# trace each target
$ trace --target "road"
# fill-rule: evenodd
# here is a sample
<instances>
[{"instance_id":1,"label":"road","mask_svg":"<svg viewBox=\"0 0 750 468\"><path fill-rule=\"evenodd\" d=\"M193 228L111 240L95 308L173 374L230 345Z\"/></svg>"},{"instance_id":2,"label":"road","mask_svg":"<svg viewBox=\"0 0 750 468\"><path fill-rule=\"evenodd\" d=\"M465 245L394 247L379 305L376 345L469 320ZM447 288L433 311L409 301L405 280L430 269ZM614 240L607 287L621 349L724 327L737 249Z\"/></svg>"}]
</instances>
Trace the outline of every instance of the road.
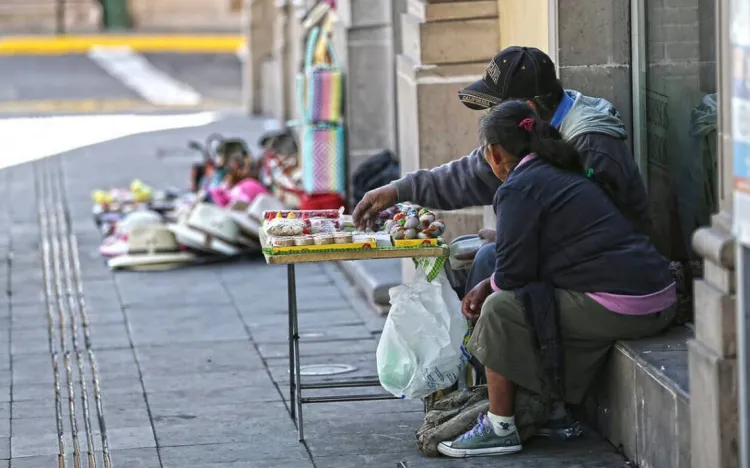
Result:
<instances>
[{"instance_id":1,"label":"road","mask_svg":"<svg viewBox=\"0 0 750 468\"><path fill-rule=\"evenodd\" d=\"M3 78L0 88L0 114L17 115L56 113L108 112L123 112L137 110L175 110L237 107L241 106L241 62L236 54L209 54L139 53L129 49L113 48L92 49L88 54L56 56L0 56L0 74Z\"/></svg>"}]
</instances>

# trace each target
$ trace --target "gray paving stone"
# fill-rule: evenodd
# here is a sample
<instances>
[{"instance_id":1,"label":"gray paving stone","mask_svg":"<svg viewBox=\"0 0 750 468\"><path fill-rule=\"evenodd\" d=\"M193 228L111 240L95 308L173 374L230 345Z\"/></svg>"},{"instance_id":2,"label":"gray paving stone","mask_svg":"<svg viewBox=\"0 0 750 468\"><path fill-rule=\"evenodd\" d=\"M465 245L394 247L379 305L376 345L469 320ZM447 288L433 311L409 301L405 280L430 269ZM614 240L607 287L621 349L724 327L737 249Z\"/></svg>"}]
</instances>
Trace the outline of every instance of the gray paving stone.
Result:
<instances>
[{"instance_id":1,"label":"gray paving stone","mask_svg":"<svg viewBox=\"0 0 750 468\"><path fill-rule=\"evenodd\" d=\"M375 356L371 354L338 354L334 355L311 356L300 360L301 367L311 365L349 365L356 368L353 372L338 375L321 377L315 376L303 376L303 381L314 382L352 378L377 376L377 368ZM274 381L281 383L289 382L289 364L286 358L268 359L268 366Z\"/></svg>"},{"instance_id":2,"label":"gray paving stone","mask_svg":"<svg viewBox=\"0 0 750 468\"><path fill-rule=\"evenodd\" d=\"M125 349L131 347L130 339L127 328L124 323L92 323L90 326L91 330L90 332L92 348L97 351L116 349Z\"/></svg>"},{"instance_id":3,"label":"gray paving stone","mask_svg":"<svg viewBox=\"0 0 750 468\"><path fill-rule=\"evenodd\" d=\"M287 273L287 268L283 266L272 266L266 265L264 261L260 261L237 263L220 266L218 270L220 278L228 284L258 285L264 283L277 283L281 281L286 285ZM330 284L330 278L325 275L323 270L320 265L312 264L296 265L296 282L300 285L325 285Z\"/></svg>"},{"instance_id":4,"label":"gray paving stone","mask_svg":"<svg viewBox=\"0 0 750 468\"><path fill-rule=\"evenodd\" d=\"M394 433L391 428L385 427L377 433L352 435L351 433L326 431L315 433L312 426L306 426L306 439L307 445L314 458L341 455L380 454L389 452L396 454L408 453L412 451L417 451L416 438L403 433Z\"/></svg>"},{"instance_id":5,"label":"gray paving stone","mask_svg":"<svg viewBox=\"0 0 750 468\"><path fill-rule=\"evenodd\" d=\"M305 342L300 345L300 355L304 357L338 354L374 354L376 350L378 342L373 339L367 339L363 340L355 340L332 342ZM285 358L289 356L289 348L287 343L270 343L259 345L259 349L262 356L267 359L280 358Z\"/></svg>"},{"instance_id":6,"label":"gray paving stone","mask_svg":"<svg viewBox=\"0 0 750 468\"><path fill-rule=\"evenodd\" d=\"M43 456L54 455L58 453L58 437L56 433L38 434L31 436L15 436L11 438L11 454L12 458ZM108 441L111 450L121 450L156 447L152 426L128 428L107 428ZM101 437L99 431L93 431L95 450L101 451ZM73 444L69 433L65 433L64 440L66 451L72 451ZM80 444L86 440L85 431L80 431L78 435Z\"/></svg>"},{"instance_id":7,"label":"gray paving stone","mask_svg":"<svg viewBox=\"0 0 750 468\"><path fill-rule=\"evenodd\" d=\"M207 373L258 370L263 369L264 365L257 352L249 340L200 343L195 343L160 346L137 347L136 351L143 374L162 375L177 375L187 373Z\"/></svg>"},{"instance_id":8,"label":"gray paving stone","mask_svg":"<svg viewBox=\"0 0 750 468\"><path fill-rule=\"evenodd\" d=\"M280 402L267 402L263 403L235 403L219 405L196 405L188 409L156 409L152 410L153 421L158 427L183 424L187 421L198 423L214 423L236 419L241 421L259 419L288 419L289 416L286 405Z\"/></svg>"},{"instance_id":9,"label":"gray paving stone","mask_svg":"<svg viewBox=\"0 0 750 468\"><path fill-rule=\"evenodd\" d=\"M38 354L50 351L49 350L49 337L47 329L37 328L33 328L29 329L13 330L13 340L11 348L12 355L33 353Z\"/></svg>"},{"instance_id":10,"label":"gray paving stone","mask_svg":"<svg viewBox=\"0 0 750 468\"><path fill-rule=\"evenodd\" d=\"M308 328L327 326L335 326L358 325L363 324L362 320L350 310L335 310L333 311L321 311L313 313L302 314L298 314L298 325L300 332L304 332ZM243 313L243 319L252 332L258 328L269 327L278 327L288 330L288 315L282 314L249 315Z\"/></svg>"},{"instance_id":11,"label":"gray paving stone","mask_svg":"<svg viewBox=\"0 0 750 468\"><path fill-rule=\"evenodd\" d=\"M153 310L137 309L130 309L126 311L134 342L137 346L173 343L186 343L206 341L214 342L219 341L239 340L248 338L241 321L232 307L228 306L205 306L194 306L166 311L157 312Z\"/></svg>"},{"instance_id":12,"label":"gray paving stone","mask_svg":"<svg viewBox=\"0 0 750 468\"><path fill-rule=\"evenodd\" d=\"M140 379L139 371L132 348L125 348L123 349L100 349L95 352L95 357L101 380L136 380Z\"/></svg>"},{"instance_id":13,"label":"gray paving stone","mask_svg":"<svg viewBox=\"0 0 750 468\"><path fill-rule=\"evenodd\" d=\"M138 448L140 449L116 450L110 451L110 459L114 467L135 468L161 468L161 466L156 448ZM13 458L13 468L31 468L52 467L57 466L58 461L57 456L47 456L43 457L35 457ZM97 466L104 466L101 452L96 453ZM67 456L65 466L73 466L72 456Z\"/></svg>"},{"instance_id":14,"label":"gray paving stone","mask_svg":"<svg viewBox=\"0 0 750 468\"><path fill-rule=\"evenodd\" d=\"M198 393L204 392L208 393L220 390L240 387L249 389L266 390L273 387L265 370L257 370L255 371L240 371L205 374L197 373L167 376L157 375L144 375L144 383L148 396L152 393L188 390Z\"/></svg>"},{"instance_id":15,"label":"gray paving stone","mask_svg":"<svg viewBox=\"0 0 750 468\"><path fill-rule=\"evenodd\" d=\"M280 434L293 434L297 431L291 420L275 418L261 419L249 420L235 420L229 419L214 423L205 423L186 421L181 424L171 424L165 425L155 424L157 441L160 447L246 442L252 442L256 444L271 445L283 440Z\"/></svg>"},{"instance_id":16,"label":"gray paving stone","mask_svg":"<svg viewBox=\"0 0 750 468\"><path fill-rule=\"evenodd\" d=\"M252 468L280 467L299 468L312 466L302 444L294 440L285 439L277 436L276 440L272 441L260 440L252 442L217 444L187 447L167 447L160 449L163 464L163 468L178 468L204 466L222 466L226 463L236 463L243 467ZM278 464L265 464L269 462Z\"/></svg>"},{"instance_id":17,"label":"gray paving stone","mask_svg":"<svg viewBox=\"0 0 750 468\"><path fill-rule=\"evenodd\" d=\"M275 283L272 288L256 289L248 287L236 286L227 290L240 310L248 314L262 314L284 312L288 311L288 298L285 284ZM344 308L348 306L346 299L339 290L331 286L310 286L297 288L298 310L322 310L334 308Z\"/></svg>"},{"instance_id":18,"label":"gray paving stone","mask_svg":"<svg viewBox=\"0 0 750 468\"><path fill-rule=\"evenodd\" d=\"M152 309L186 307L202 305L214 305L231 304L230 298L225 294L218 280L205 278L192 281L177 281L166 283L160 278L146 282L126 285L118 284L123 305L127 308L138 307L147 307Z\"/></svg>"},{"instance_id":19,"label":"gray paving stone","mask_svg":"<svg viewBox=\"0 0 750 468\"><path fill-rule=\"evenodd\" d=\"M198 408L204 406L208 407L232 404L233 405L239 404L252 405L271 402L281 402L282 398L276 388L270 385L261 387L239 387L210 390L196 390L188 389L171 392L148 393L148 402L153 414L164 414L181 413L190 414Z\"/></svg>"},{"instance_id":20,"label":"gray paving stone","mask_svg":"<svg viewBox=\"0 0 750 468\"><path fill-rule=\"evenodd\" d=\"M14 385L24 386L30 384L54 384L52 361L49 354L45 355L39 354L21 354L13 357L13 362L14 368L12 378ZM27 357L33 357L33 359L23 359Z\"/></svg>"},{"instance_id":21,"label":"gray paving stone","mask_svg":"<svg viewBox=\"0 0 750 468\"><path fill-rule=\"evenodd\" d=\"M45 398L38 400L16 400L11 403L13 415L17 418L55 418L55 413L54 398Z\"/></svg>"},{"instance_id":22,"label":"gray paving stone","mask_svg":"<svg viewBox=\"0 0 750 468\"><path fill-rule=\"evenodd\" d=\"M0 435L0 460L5 459L10 459L10 437L6 435Z\"/></svg>"},{"instance_id":23,"label":"gray paving stone","mask_svg":"<svg viewBox=\"0 0 750 468\"><path fill-rule=\"evenodd\" d=\"M323 324L318 324L315 326L310 326L300 330L300 342L323 342L344 341L360 339L367 339L372 338L372 334L368 329L361 325L327 326ZM288 327L272 326L266 326L251 330L253 341L259 344L280 343L287 343Z\"/></svg>"}]
</instances>

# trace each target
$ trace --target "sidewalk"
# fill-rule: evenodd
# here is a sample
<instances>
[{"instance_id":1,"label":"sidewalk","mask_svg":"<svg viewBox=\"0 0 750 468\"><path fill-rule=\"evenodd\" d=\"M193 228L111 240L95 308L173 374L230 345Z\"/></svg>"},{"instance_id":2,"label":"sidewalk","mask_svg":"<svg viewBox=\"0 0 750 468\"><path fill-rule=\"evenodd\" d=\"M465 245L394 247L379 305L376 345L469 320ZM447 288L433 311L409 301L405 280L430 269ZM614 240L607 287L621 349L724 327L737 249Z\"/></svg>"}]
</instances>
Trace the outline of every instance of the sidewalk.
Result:
<instances>
[{"instance_id":1,"label":"sidewalk","mask_svg":"<svg viewBox=\"0 0 750 468\"><path fill-rule=\"evenodd\" d=\"M0 171L0 194L7 201L0 209L0 251L11 254L0 262L0 279L8 290L0 302L0 348L0 468L37 468L57 466L61 431L68 467L73 465L73 425L77 426L82 466L87 466L87 443L93 444L102 467L102 446L108 446L112 466L118 468L307 468L396 467L400 461L410 468L451 467L622 467L624 462L609 445L593 439L555 445L534 442L520 456L468 460L428 459L419 456L413 437L423 418L421 402L395 401L309 405L304 406L306 445L300 444L288 412L287 316L285 268L267 266L261 261L200 267L161 273L110 273L95 251L100 239L91 221L89 192L94 188L123 185L136 177L156 186L183 185L188 177L189 157L160 157L164 149L184 147L186 140L216 131L256 141L263 123L229 117L206 127L138 135L75 150L57 157ZM354 291L336 265L304 265L297 270L300 317L302 364L347 364L357 367L351 376L375 375L375 350L384 319L376 316ZM51 308L51 329L44 300L45 285L55 291L59 278L61 306ZM78 307L76 259L80 262L80 276L87 308ZM83 336L85 315L90 323L90 348ZM82 392L78 370L82 368L87 388ZM60 384L59 406L56 411L55 380ZM97 393L103 406L100 418L96 406ZM88 403L89 418L85 417L83 394ZM43 277L45 259L51 274ZM57 363L59 375L56 380L52 363ZM68 391L75 391L71 409Z\"/></svg>"}]
</instances>

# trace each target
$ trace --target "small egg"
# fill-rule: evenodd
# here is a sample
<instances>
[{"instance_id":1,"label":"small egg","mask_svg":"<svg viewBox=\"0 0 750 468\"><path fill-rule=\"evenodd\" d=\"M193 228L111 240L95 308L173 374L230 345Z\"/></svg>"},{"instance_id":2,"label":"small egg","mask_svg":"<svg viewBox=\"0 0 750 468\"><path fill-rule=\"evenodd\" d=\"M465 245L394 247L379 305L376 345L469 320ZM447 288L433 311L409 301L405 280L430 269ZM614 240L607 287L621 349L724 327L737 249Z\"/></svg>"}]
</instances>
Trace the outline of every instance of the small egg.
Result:
<instances>
[{"instance_id":1,"label":"small egg","mask_svg":"<svg viewBox=\"0 0 750 468\"><path fill-rule=\"evenodd\" d=\"M443 234L445 229L445 224L440 221L436 221L432 223L431 223L429 227L425 231L429 232L430 236L434 238L439 236Z\"/></svg>"},{"instance_id":2,"label":"small egg","mask_svg":"<svg viewBox=\"0 0 750 468\"><path fill-rule=\"evenodd\" d=\"M384 231L389 232L391 231L394 225L395 224L393 220L387 220L384 225Z\"/></svg>"},{"instance_id":3,"label":"small egg","mask_svg":"<svg viewBox=\"0 0 750 468\"><path fill-rule=\"evenodd\" d=\"M397 240L402 239L404 239L405 235L405 231L402 226L398 226L394 227L390 234L392 238Z\"/></svg>"},{"instance_id":4,"label":"small egg","mask_svg":"<svg viewBox=\"0 0 750 468\"><path fill-rule=\"evenodd\" d=\"M415 216L411 216L411 217L406 218L405 223L404 225L405 229L416 229L420 226L420 222Z\"/></svg>"},{"instance_id":5,"label":"small egg","mask_svg":"<svg viewBox=\"0 0 750 468\"><path fill-rule=\"evenodd\" d=\"M417 234L418 239L428 239L429 237L424 231L422 231Z\"/></svg>"},{"instance_id":6,"label":"small egg","mask_svg":"<svg viewBox=\"0 0 750 468\"><path fill-rule=\"evenodd\" d=\"M401 218L396 221L396 224L403 227L404 225L405 227L406 219L407 218Z\"/></svg>"},{"instance_id":7,"label":"small egg","mask_svg":"<svg viewBox=\"0 0 750 468\"><path fill-rule=\"evenodd\" d=\"M428 212L428 213L421 214L420 218L419 219L421 223L424 228L428 227L431 223L435 221L435 217L434 214Z\"/></svg>"},{"instance_id":8,"label":"small egg","mask_svg":"<svg viewBox=\"0 0 750 468\"><path fill-rule=\"evenodd\" d=\"M404 235L405 238L408 239L416 239L418 235L417 230L415 229L406 229Z\"/></svg>"}]
</instances>

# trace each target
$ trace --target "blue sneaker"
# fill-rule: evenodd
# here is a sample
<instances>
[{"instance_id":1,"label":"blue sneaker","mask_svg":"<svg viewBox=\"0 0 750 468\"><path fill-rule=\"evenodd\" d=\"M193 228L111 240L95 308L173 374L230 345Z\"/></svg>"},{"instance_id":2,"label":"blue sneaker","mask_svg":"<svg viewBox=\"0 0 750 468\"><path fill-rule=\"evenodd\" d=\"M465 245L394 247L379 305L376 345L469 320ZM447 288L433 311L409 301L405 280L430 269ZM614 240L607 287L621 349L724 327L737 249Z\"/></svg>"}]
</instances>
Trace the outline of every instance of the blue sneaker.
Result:
<instances>
[{"instance_id":1,"label":"blue sneaker","mask_svg":"<svg viewBox=\"0 0 750 468\"><path fill-rule=\"evenodd\" d=\"M482 414L478 418L477 424L470 430L451 442L449 441L440 443L437 448L440 453L448 457L459 458L485 456L506 455L520 452L522 448L520 437L517 430L503 436L498 436L494 431L486 415Z\"/></svg>"}]
</instances>

